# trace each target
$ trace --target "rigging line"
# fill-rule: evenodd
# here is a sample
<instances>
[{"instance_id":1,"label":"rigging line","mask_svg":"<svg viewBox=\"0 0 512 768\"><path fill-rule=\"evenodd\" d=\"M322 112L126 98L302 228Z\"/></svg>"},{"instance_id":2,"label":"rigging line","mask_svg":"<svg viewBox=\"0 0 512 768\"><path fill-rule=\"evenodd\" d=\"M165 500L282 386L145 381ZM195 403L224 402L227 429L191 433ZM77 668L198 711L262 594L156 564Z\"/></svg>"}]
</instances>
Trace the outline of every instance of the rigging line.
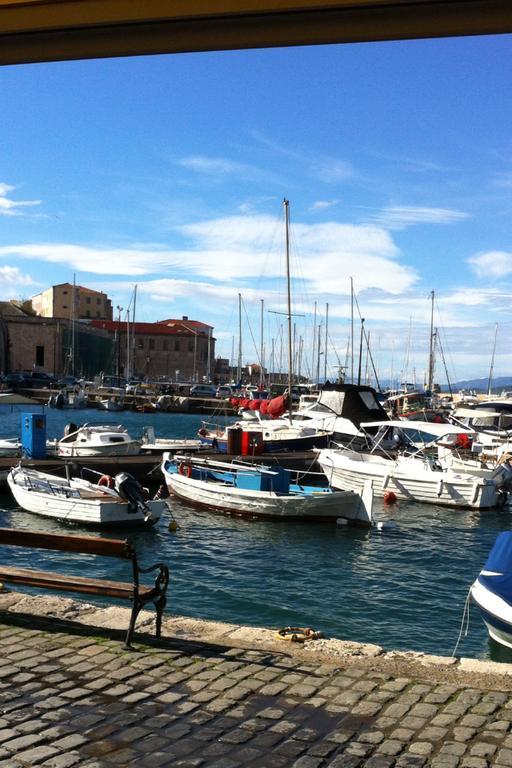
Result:
<instances>
[{"instance_id":1,"label":"rigging line","mask_svg":"<svg viewBox=\"0 0 512 768\"><path fill-rule=\"evenodd\" d=\"M376 368L374 362L370 347L366 329L363 324L362 330L364 338L366 343L367 351L368 355L370 359L375 379L376 389L380 392L382 392ZM362 317L356 295L354 293L354 298L359 317L362 321Z\"/></svg>"},{"instance_id":2,"label":"rigging line","mask_svg":"<svg viewBox=\"0 0 512 768\"><path fill-rule=\"evenodd\" d=\"M452 380L458 381L459 379L457 375L456 369L448 342L448 339L437 297L436 295L434 298L435 308L439 319L438 334L439 332L439 327L444 338L445 346L447 350L446 356L450 359L450 366L452 370L454 375ZM449 384L448 373L448 369L445 363L445 368L447 376L448 382Z\"/></svg>"},{"instance_id":3,"label":"rigging line","mask_svg":"<svg viewBox=\"0 0 512 768\"><path fill-rule=\"evenodd\" d=\"M249 318L243 297L242 298L242 305L246 321L249 328L250 335L253 343L255 352L259 364L261 367L262 362L260 359L258 348L253 333Z\"/></svg>"},{"instance_id":4,"label":"rigging line","mask_svg":"<svg viewBox=\"0 0 512 768\"><path fill-rule=\"evenodd\" d=\"M470 586L465 600L463 614L459 633L456 644L452 653L450 657L454 658L463 635L466 637L468 633L469 628L470 612L470 606L471 588Z\"/></svg>"}]
</instances>

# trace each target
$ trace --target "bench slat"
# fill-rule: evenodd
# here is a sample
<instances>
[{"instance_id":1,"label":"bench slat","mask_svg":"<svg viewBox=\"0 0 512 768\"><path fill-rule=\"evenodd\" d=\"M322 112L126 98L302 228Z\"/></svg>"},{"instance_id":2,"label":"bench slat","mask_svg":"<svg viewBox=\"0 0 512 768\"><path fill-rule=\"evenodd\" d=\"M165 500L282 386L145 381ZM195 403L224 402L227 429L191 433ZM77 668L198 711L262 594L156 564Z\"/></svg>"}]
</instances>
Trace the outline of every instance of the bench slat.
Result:
<instances>
[{"instance_id":1,"label":"bench slat","mask_svg":"<svg viewBox=\"0 0 512 768\"><path fill-rule=\"evenodd\" d=\"M86 594L104 595L128 599L132 598L134 593L134 584L90 578L66 574L13 567L0 566L0 579L15 584L24 584L30 586L56 589L64 591L79 592ZM139 596L146 597L153 592L155 588L140 585L139 590Z\"/></svg>"},{"instance_id":2,"label":"bench slat","mask_svg":"<svg viewBox=\"0 0 512 768\"><path fill-rule=\"evenodd\" d=\"M124 559L132 559L134 555L134 550L132 545L128 540L110 539L92 536L67 535L7 528L0 528L0 544L35 548L39 548L98 555L118 557Z\"/></svg>"}]
</instances>

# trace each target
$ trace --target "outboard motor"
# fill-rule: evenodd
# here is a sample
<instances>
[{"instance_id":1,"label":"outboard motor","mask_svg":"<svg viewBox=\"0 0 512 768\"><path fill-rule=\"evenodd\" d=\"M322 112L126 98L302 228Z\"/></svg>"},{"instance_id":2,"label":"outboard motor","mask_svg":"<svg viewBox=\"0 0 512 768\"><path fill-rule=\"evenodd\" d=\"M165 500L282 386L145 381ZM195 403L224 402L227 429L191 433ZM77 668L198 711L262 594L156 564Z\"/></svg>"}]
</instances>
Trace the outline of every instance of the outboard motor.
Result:
<instances>
[{"instance_id":1,"label":"outboard motor","mask_svg":"<svg viewBox=\"0 0 512 768\"><path fill-rule=\"evenodd\" d=\"M510 492L512 489L512 466L509 460L507 460L499 464L493 472L492 477L498 488Z\"/></svg>"},{"instance_id":2,"label":"outboard motor","mask_svg":"<svg viewBox=\"0 0 512 768\"><path fill-rule=\"evenodd\" d=\"M124 472L120 472L114 478L115 489L119 495L129 503L129 511L135 514L139 509L145 512L145 521L150 520L152 516L151 511L147 505L142 486L130 473Z\"/></svg>"}]
</instances>

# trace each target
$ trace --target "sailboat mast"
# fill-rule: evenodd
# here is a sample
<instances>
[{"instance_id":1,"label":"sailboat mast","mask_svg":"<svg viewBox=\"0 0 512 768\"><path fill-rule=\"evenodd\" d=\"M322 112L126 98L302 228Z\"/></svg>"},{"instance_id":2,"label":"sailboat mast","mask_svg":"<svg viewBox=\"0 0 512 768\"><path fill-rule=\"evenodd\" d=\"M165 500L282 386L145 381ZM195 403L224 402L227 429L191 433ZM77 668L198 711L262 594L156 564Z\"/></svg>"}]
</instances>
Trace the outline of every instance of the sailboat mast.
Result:
<instances>
[{"instance_id":1,"label":"sailboat mast","mask_svg":"<svg viewBox=\"0 0 512 768\"><path fill-rule=\"evenodd\" d=\"M260 330L260 371L259 382L260 386L263 386L264 376L263 362L264 354L264 299L260 299L261 305Z\"/></svg>"},{"instance_id":2,"label":"sailboat mast","mask_svg":"<svg viewBox=\"0 0 512 768\"><path fill-rule=\"evenodd\" d=\"M137 289L137 285L135 285L133 295L132 325L131 346L132 344L131 367L131 375L133 376L137 374L136 365L136 353L135 330L135 321L136 305Z\"/></svg>"},{"instance_id":3,"label":"sailboat mast","mask_svg":"<svg viewBox=\"0 0 512 768\"><path fill-rule=\"evenodd\" d=\"M237 383L241 383L242 357L242 320L241 299L241 295L239 292L238 297L239 319L238 359L237 370Z\"/></svg>"},{"instance_id":4,"label":"sailboat mast","mask_svg":"<svg viewBox=\"0 0 512 768\"><path fill-rule=\"evenodd\" d=\"M328 327L329 309L329 305L330 304L326 303L326 320L325 333L324 356L324 385L327 379L327 360L328 338Z\"/></svg>"},{"instance_id":5,"label":"sailboat mast","mask_svg":"<svg viewBox=\"0 0 512 768\"><path fill-rule=\"evenodd\" d=\"M430 336L429 364L428 373L428 379L427 383L429 392L432 392L433 388L434 368L434 301L435 293L432 289L431 296L431 313Z\"/></svg>"},{"instance_id":6,"label":"sailboat mast","mask_svg":"<svg viewBox=\"0 0 512 768\"><path fill-rule=\"evenodd\" d=\"M354 384L354 296L353 279L354 278L350 277L351 293L351 383Z\"/></svg>"},{"instance_id":7,"label":"sailboat mast","mask_svg":"<svg viewBox=\"0 0 512 768\"><path fill-rule=\"evenodd\" d=\"M314 376L316 356L315 351L316 353L316 331L317 309L317 303L315 300L314 307L314 315L313 332L312 349L311 372L311 380L313 380Z\"/></svg>"},{"instance_id":8,"label":"sailboat mast","mask_svg":"<svg viewBox=\"0 0 512 768\"><path fill-rule=\"evenodd\" d=\"M492 380L494 365L496 347L498 327L498 323L496 323L495 328L494 341L492 355L490 368L488 382L488 390L487 394L490 395L492 394Z\"/></svg>"},{"instance_id":9,"label":"sailboat mast","mask_svg":"<svg viewBox=\"0 0 512 768\"><path fill-rule=\"evenodd\" d=\"M289 409L291 414L291 403L293 379L293 372L292 368L293 364L292 357L292 333L291 310L291 297L290 274L289 232L289 201L284 199L283 203L285 212L285 227L286 249L286 265L287 287L287 305L288 327L288 360L289 364L288 375L288 388L290 400Z\"/></svg>"},{"instance_id":10,"label":"sailboat mast","mask_svg":"<svg viewBox=\"0 0 512 768\"><path fill-rule=\"evenodd\" d=\"M76 308L76 273L74 273L73 278L73 291L72 310L71 333L71 349L70 374L74 376L75 374L75 330Z\"/></svg>"}]
</instances>

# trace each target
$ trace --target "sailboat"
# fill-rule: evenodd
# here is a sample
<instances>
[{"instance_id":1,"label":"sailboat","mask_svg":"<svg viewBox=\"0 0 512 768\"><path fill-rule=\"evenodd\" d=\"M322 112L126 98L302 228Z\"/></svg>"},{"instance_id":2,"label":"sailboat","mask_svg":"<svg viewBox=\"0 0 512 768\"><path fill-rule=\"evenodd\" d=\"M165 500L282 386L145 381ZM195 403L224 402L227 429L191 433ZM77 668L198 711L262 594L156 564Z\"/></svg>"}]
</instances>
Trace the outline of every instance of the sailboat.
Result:
<instances>
[{"instance_id":1,"label":"sailboat","mask_svg":"<svg viewBox=\"0 0 512 768\"><path fill-rule=\"evenodd\" d=\"M263 421L257 418L249 423L243 420L221 430L204 422L197 435L203 442L222 453L240 453L244 455L306 450L326 447L332 436L332 431L319 428L313 424L293 423L291 407L291 396L293 384L293 359L290 260L289 215L289 201L284 198L286 257L288 349L288 391L285 395L270 401L266 411L276 417L281 416L288 410L288 417L273 423L271 419Z\"/></svg>"}]
</instances>

